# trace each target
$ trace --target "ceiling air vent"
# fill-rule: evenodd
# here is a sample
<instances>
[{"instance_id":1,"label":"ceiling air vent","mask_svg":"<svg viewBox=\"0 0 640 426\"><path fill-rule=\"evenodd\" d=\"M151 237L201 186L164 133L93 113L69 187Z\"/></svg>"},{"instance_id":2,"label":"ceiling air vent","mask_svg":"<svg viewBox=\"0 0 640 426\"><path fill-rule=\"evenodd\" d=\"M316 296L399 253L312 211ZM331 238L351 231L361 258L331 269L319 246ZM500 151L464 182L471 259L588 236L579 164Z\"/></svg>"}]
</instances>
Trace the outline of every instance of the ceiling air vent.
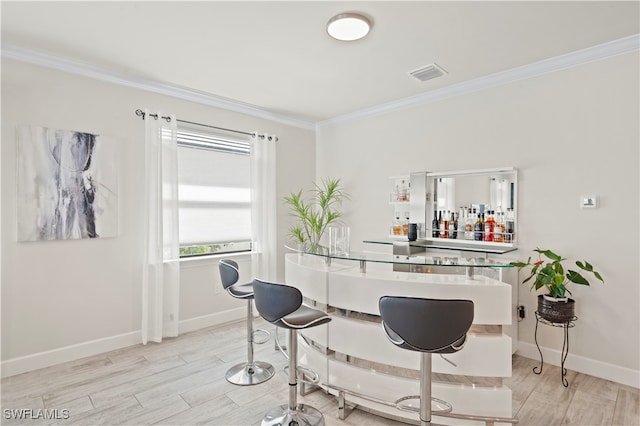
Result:
<instances>
[{"instance_id":1,"label":"ceiling air vent","mask_svg":"<svg viewBox=\"0 0 640 426\"><path fill-rule=\"evenodd\" d=\"M446 75L447 73L444 69L433 63L415 70L408 72L409 75L413 77L422 82Z\"/></svg>"}]
</instances>

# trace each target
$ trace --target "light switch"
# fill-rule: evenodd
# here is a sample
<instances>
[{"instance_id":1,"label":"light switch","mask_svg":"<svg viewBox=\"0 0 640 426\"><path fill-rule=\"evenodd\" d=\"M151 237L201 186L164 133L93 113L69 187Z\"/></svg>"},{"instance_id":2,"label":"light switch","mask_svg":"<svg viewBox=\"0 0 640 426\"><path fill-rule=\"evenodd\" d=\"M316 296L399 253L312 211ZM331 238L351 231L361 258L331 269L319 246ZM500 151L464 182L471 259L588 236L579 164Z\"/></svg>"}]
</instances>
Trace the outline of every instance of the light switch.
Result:
<instances>
[{"instance_id":1,"label":"light switch","mask_svg":"<svg viewBox=\"0 0 640 426\"><path fill-rule=\"evenodd\" d=\"M597 196L593 195L584 195L582 196L581 197L581 208L596 208L597 206Z\"/></svg>"}]
</instances>

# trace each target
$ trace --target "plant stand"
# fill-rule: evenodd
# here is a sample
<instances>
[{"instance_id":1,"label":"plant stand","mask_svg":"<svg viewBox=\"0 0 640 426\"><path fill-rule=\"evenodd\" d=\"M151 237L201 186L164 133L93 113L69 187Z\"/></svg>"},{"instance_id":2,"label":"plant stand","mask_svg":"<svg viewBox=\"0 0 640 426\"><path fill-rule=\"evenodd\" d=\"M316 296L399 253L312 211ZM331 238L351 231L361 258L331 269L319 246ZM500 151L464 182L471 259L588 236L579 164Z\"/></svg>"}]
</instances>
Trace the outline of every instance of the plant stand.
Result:
<instances>
[{"instance_id":1,"label":"plant stand","mask_svg":"<svg viewBox=\"0 0 640 426\"><path fill-rule=\"evenodd\" d=\"M564 387L568 387L569 384L566 378L567 371L564 366L567 357L569 352L569 328L573 328L578 317L574 316L569 320L564 322L551 322L541 317L538 311L535 312L536 320L535 332L534 336L535 342L541 358L540 365L533 368L533 372L538 375L542 373L543 365L543 355L537 340L538 323L541 323L549 326L558 327L562 327L564 331L564 337L561 358L561 380Z\"/></svg>"}]
</instances>

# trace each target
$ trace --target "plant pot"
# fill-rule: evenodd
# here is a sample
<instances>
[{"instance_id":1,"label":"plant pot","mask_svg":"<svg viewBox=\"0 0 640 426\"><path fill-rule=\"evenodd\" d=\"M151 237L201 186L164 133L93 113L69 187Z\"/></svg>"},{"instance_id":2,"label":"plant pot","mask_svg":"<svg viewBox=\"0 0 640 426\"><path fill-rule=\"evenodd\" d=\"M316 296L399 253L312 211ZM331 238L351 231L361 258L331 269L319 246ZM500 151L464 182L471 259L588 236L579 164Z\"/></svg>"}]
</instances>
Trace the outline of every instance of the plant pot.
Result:
<instances>
[{"instance_id":1,"label":"plant pot","mask_svg":"<svg viewBox=\"0 0 640 426\"><path fill-rule=\"evenodd\" d=\"M549 300L550 298L545 297L542 295L538 295L538 314L544 319L554 323L562 323L571 321L575 319L575 300L569 298L565 301L559 301Z\"/></svg>"}]
</instances>

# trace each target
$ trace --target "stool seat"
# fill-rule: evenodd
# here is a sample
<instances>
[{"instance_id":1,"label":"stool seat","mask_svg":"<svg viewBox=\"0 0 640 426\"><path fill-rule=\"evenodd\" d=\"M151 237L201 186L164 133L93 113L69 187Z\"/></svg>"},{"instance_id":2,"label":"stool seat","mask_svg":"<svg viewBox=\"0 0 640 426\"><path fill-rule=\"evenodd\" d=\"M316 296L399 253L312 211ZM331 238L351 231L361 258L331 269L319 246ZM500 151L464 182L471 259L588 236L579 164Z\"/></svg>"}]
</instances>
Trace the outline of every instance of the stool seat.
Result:
<instances>
[{"instance_id":1,"label":"stool seat","mask_svg":"<svg viewBox=\"0 0 640 426\"><path fill-rule=\"evenodd\" d=\"M421 352L420 374L420 396L400 398L396 403L396 408L405 409L398 403L404 400L420 398L420 426L430 425L432 412L431 405L431 357L433 353L444 354L453 353L461 350L466 341L467 333L473 321L474 313L474 303L469 300L429 299L394 296L385 296L379 299L379 307L383 322L383 328L389 340L395 345L403 349ZM451 406L446 402L432 398L449 408L442 412L451 412Z\"/></svg>"},{"instance_id":2,"label":"stool seat","mask_svg":"<svg viewBox=\"0 0 640 426\"><path fill-rule=\"evenodd\" d=\"M294 329L303 329L324 324L332 320L326 313L303 304L303 300L301 292L296 288L280 284L263 281L259 279L255 279L253 283L254 292L256 303L256 307L261 316L269 322L281 328Z\"/></svg>"},{"instance_id":3,"label":"stool seat","mask_svg":"<svg viewBox=\"0 0 640 426\"><path fill-rule=\"evenodd\" d=\"M304 329L327 323L332 319L327 314L303 304L300 308L288 315L282 318L277 322L275 324L281 327L291 329Z\"/></svg>"},{"instance_id":4,"label":"stool seat","mask_svg":"<svg viewBox=\"0 0 640 426\"><path fill-rule=\"evenodd\" d=\"M469 300L439 299L428 299L407 297L385 296L380 299L379 306L383 321L384 328L391 342L404 349L422 352L439 353L452 353L457 351L466 340L466 334L473 320L473 302Z\"/></svg>"},{"instance_id":5,"label":"stool seat","mask_svg":"<svg viewBox=\"0 0 640 426\"><path fill-rule=\"evenodd\" d=\"M281 284L255 279L253 285L256 307L261 316L270 323L289 330L289 403L274 408L265 415L262 421L262 426L319 426L324 425L324 416L316 409L306 404L298 404L296 399L297 377L297 331L328 323L332 318L324 312L303 304L303 298L301 292L296 288Z\"/></svg>"},{"instance_id":6,"label":"stool seat","mask_svg":"<svg viewBox=\"0 0 640 426\"><path fill-rule=\"evenodd\" d=\"M227 292L232 296L239 299L254 299L253 288L253 283L247 283L245 284L235 284L230 286L226 288Z\"/></svg>"}]
</instances>

